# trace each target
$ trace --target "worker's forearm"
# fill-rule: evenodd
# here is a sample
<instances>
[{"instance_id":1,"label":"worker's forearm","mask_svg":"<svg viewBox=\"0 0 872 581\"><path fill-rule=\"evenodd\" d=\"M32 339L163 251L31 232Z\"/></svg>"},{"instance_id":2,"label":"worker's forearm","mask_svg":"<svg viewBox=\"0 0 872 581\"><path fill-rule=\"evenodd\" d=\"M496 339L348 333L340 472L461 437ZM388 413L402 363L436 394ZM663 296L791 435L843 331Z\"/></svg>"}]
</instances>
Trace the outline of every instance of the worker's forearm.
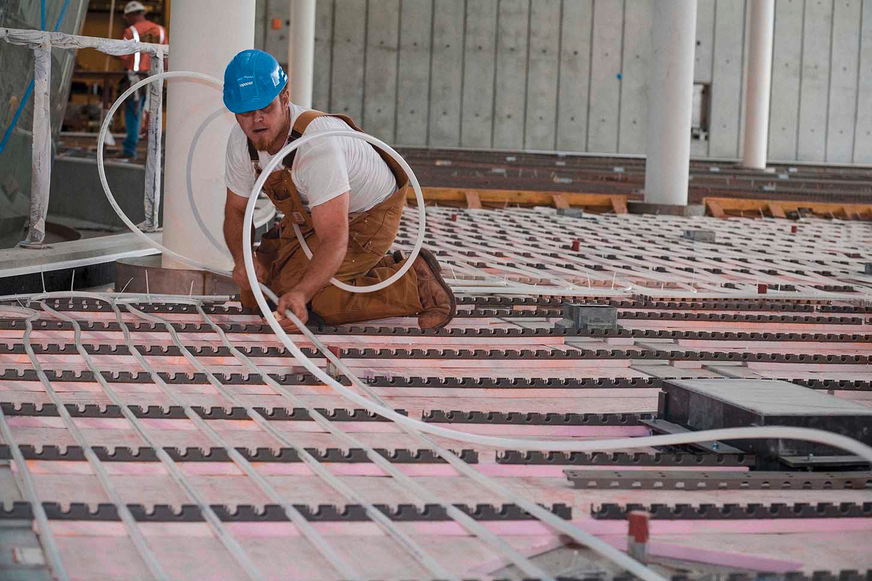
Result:
<instances>
[{"instance_id":1,"label":"worker's forearm","mask_svg":"<svg viewBox=\"0 0 872 581\"><path fill-rule=\"evenodd\" d=\"M235 264L241 264L243 261L242 235L243 229L244 216L236 212L225 212L225 216L223 228L224 238Z\"/></svg>"},{"instance_id":2,"label":"worker's forearm","mask_svg":"<svg viewBox=\"0 0 872 581\"><path fill-rule=\"evenodd\" d=\"M322 241L314 252L302 280L294 289L303 293L309 301L316 293L329 283L330 279L335 275L344 260L347 248L347 237L337 236Z\"/></svg>"}]
</instances>

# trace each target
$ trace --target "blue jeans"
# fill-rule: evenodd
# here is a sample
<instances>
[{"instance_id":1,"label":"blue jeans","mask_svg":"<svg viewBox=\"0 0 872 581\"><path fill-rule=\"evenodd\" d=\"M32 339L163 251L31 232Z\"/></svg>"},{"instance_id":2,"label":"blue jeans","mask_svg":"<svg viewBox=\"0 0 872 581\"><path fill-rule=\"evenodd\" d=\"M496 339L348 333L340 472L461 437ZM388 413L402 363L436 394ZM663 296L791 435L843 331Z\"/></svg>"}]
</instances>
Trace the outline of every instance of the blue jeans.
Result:
<instances>
[{"instance_id":1,"label":"blue jeans","mask_svg":"<svg viewBox=\"0 0 872 581\"><path fill-rule=\"evenodd\" d=\"M139 97L135 94L130 96L127 100L125 106L125 117L126 137L123 142L123 151L125 155L131 156L135 156L139 135L140 123L145 102L145 89L141 89L137 92Z\"/></svg>"}]
</instances>

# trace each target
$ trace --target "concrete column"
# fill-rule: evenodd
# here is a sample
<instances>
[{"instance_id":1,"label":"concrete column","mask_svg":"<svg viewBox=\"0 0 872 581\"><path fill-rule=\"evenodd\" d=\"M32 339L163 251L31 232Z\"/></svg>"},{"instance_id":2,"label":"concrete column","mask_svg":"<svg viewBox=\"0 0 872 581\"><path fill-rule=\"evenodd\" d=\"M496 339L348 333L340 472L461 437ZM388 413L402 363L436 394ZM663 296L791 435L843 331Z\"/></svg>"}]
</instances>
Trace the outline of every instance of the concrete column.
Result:
<instances>
[{"instance_id":1,"label":"concrete column","mask_svg":"<svg viewBox=\"0 0 872 581\"><path fill-rule=\"evenodd\" d=\"M652 30L653 61L649 85L649 100L647 129L645 203L673 205L687 205L692 109L693 77L697 0L659 0L654 3Z\"/></svg>"},{"instance_id":2,"label":"concrete column","mask_svg":"<svg viewBox=\"0 0 872 581\"><path fill-rule=\"evenodd\" d=\"M201 231L197 221L202 221L215 240L222 241L223 210L226 191L224 176L226 141L235 119L223 106L221 91L198 80L171 79L167 85L167 131L163 243L170 249L210 265L229 270L233 265L226 248L220 248ZM222 81L224 68L238 51L253 48L255 21L255 0L187 0L171 3L172 28L170 42L172 46L171 70L186 70L206 73ZM181 268L185 265L164 256L162 266Z\"/></svg>"},{"instance_id":3,"label":"concrete column","mask_svg":"<svg viewBox=\"0 0 872 581\"><path fill-rule=\"evenodd\" d=\"M288 72L290 87L291 101L305 108L312 108L314 49L316 13L316 0L290 0L290 15Z\"/></svg>"},{"instance_id":4,"label":"concrete column","mask_svg":"<svg viewBox=\"0 0 872 581\"><path fill-rule=\"evenodd\" d=\"M749 56L747 82L747 105L745 113L745 120L743 158L743 166L755 169L765 169L767 154L771 85L772 59L775 11L775 0L751 0Z\"/></svg>"}]
</instances>

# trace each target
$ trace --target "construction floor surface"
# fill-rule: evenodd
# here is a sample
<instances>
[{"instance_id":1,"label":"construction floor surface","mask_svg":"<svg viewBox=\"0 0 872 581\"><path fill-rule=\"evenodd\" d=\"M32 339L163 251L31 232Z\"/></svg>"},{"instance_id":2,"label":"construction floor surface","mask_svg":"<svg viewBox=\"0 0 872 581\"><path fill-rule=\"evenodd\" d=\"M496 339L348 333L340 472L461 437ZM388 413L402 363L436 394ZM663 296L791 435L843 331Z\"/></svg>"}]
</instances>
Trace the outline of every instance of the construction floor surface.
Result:
<instances>
[{"instance_id":1,"label":"construction floor surface","mask_svg":"<svg viewBox=\"0 0 872 581\"><path fill-rule=\"evenodd\" d=\"M144 579L164 574L174 579L318 578L413 579L608 575L621 571L520 506L534 502L572 526L621 549L627 541L626 510L640 504L652 512L650 553L660 574L702 578L713 573L872 569L872 479L867 466L852 474L799 472L795 483L754 479L754 457L724 448L643 448L599 454L530 452L479 445L421 433L368 412L304 369L257 314L243 312L233 300L169 300L143 296L5 300L0 307L0 543L12 548L14 557L0 561L0 576L48 575L52 546L66 574L75 579ZM724 219L629 215L565 215L547 208L488 210L427 208L427 247L438 253L446 278L459 294L458 318L445 330L421 333L409 318L314 330L362 383L351 390L417 420L471 434L546 440L585 440L648 436L663 382L674 378L778 379L865 407L872 403L872 278L872 230L868 222L831 220ZM579 331L561 326L566 302L616 307L618 331ZM417 226L417 211L408 208L397 247L411 249ZM321 368L337 371L301 334L291 337ZM583 471L581 482L568 479L567 470Z\"/></svg>"}]
</instances>

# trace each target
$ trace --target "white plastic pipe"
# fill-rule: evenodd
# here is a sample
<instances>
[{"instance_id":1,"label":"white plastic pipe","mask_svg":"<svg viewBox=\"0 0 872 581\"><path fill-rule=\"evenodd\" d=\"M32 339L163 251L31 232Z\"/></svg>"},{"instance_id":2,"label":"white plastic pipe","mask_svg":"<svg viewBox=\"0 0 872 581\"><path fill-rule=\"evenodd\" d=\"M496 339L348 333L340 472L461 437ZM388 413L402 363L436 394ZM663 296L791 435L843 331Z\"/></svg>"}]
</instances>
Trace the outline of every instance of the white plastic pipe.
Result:
<instances>
[{"instance_id":1,"label":"white plastic pipe","mask_svg":"<svg viewBox=\"0 0 872 581\"><path fill-rule=\"evenodd\" d=\"M257 301L278 338L305 367L323 382L348 399L381 416L392 420L406 428L414 431L487 446L550 451L590 451L684 444L701 441L770 438L795 439L822 443L848 451L872 462L872 448L845 436L812 429L772 427L736 428L639 438L626 438L603 441L579 441L539 440L493 437L467 433L430 424L404 416L385 406L362 395L368 391L367 387L303 325L291 311L286 311L285 316L290 319L319 350L323 355L347 376L361 393L348 389L320 368L298 348L282 328L266 303L264 292L275 302L279 299L270 289L258 283L253 266L250 237L242 236L246 271ZM608 550L588 534L531 504L528 508L550 526L580 541L586 539L591 547L640 578L651 580L662 579L659 575L622 553ZM104 190L116 212L134 233L154 247L167 251L163 246L152 240L134 225L118 206L106 183L102 147L108 125L104 125L98 140L98 168ZM255 193L263 185L256 183L246 209L244 220L244 232L251 228L256 199ZM283 149L277 159L289 153L304 142L319 136L314 136L291 143ZM204 267L194 260L173 252L181 260L198 267ZM391 148L385 150L407 168L405 161ZM197 76L196 73L181 72L176 74L165 72L165 76ZM354 136L372 142L376 138L355 132ZM109 112L114 112L128 94L123 94ZM199 75L214 84L218 81ZM414 174L410 173L413 184L417 184ZM57 295L67 293L50 293L44 296ZM478 479L485 479L484 475L477 474Z\"/></svg>"},{"instance_id":2,"label":"white plastic pipe","mask_svg":"<svg viewBox=\"0 0 872 581\"><path fill-rule=\"evenodd\" d=\"M202 262L185 254L185 250L177 251L153 240L134 224L119 206L108 184L105 171L105 142L113 116L124 101L134 92L145 85L171 78L193 79L205 85L220 89L222 85L219 80L207 74L190 71L168 71L140 80L122 93L109 109L98 136L97 149L97 164L99 180L109 203L124 224L147 244L161 251L165 261L169 258L180 264L185 264L229 277L230 270ZM374 285L364 286L352 286L332 278L332 284L351 292L366 293L385 288L403 276L411 267L423 244L426 224L426 214L423 193L414 172L405 160L392 148L374 136L351 130L335 130L301 138L285 146L269 163L254 186L252 192L259 192L269 174L284 157L300 146L319 138L334 136L340 136L360 138L381 148L396 159L406 173L415 192L419 210L418 235L413 250L399 270L391 277ZM298 229L297 234L307 255L311 258L311 253ZM254 210L258 196L252 193L248 207ZM200 234L204 237L208 236L201 223ZM243 244L248 240L250 252L250 237L244 236ZM191 205L192 216L197 206ZM266 292L272 293L267 287Z\"/></svg>"},{"instance_id":3,"label":"white plastic pipe","mask_svg":"<svg viewBox=\"0 0 872 581\"><path fill-rule=\"evenodd\" d=\"M745 125L743 156L743 167L755 169L765 169L767 156L773 47L775 12L775 0L751 0L749 55L747 82L747 104L744 121Z\"/></svg>"},{"instance_id":4,"label":"white plastic pipe","mask_svg":"<svg viewBox=\"0 0 872 581\"><path fill-rule=\"evenodd\" d=\"M316 5L315 0L290 0L290 25L288 42L288 71L291 101L307 109L312 107Z\"/></svg>"},{"instance_id":5,"label":"white plastic pipe","mask_svg":"<svg viewBox=\"0 0 872 581\"><path fill-rule=\"evenodd\" d=\"M233 264L225 249L216 248L194 224L194 212L187 194L187 156L194 137L203 119L222 106L221 94L202 82L185 80L168 85L167 125L171 129L167 132L163 242L166 247L223 270L229 270ZM172 3L171 10L173 54L171 69L200 72L219 79L223 77L225 67L238 52L254 46L255 0L186 0ZM210 231L221 232L226 188L224 181L225 156L227 137L236 119L229 112L214 121L201 135L193 161L192 191L202 219ZM164 254L163 267L182 267L182 263Z\"/></svg>"},{"instance_id":6,"label":"white plastic pipe","mask_svg":"<svg viewBox=\"0 0 872 581\"><path fill-rule=\"evenodd\" d=\"M687 205L692 111L693 77L697 0L662 0L654 3L652 33L653 63L650 70L646 147L647 156L645 186L645 203Z\"/></svg>"}]
</instances>

